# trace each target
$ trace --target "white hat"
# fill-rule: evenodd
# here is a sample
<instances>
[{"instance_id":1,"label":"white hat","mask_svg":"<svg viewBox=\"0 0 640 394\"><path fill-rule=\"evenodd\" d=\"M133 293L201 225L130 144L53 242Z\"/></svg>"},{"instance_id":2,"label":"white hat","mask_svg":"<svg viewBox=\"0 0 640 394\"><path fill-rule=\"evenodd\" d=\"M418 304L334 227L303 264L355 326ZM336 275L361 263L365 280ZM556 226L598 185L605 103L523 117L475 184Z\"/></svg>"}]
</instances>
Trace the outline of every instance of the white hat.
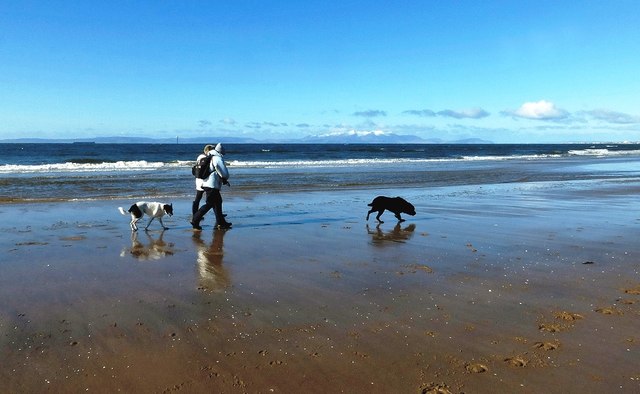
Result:
<instances>
[{"instance_id":1,"label":"white hat","mask_svg":"<svg viewBox=\"0 0 640 394\"><path fill-rule=\"evenodd\" d=\"M225 153L225 149L221 143L218 143L215 148L215 152L216 150L220 155L224 155Z\"/></svg>"}]
</instances>

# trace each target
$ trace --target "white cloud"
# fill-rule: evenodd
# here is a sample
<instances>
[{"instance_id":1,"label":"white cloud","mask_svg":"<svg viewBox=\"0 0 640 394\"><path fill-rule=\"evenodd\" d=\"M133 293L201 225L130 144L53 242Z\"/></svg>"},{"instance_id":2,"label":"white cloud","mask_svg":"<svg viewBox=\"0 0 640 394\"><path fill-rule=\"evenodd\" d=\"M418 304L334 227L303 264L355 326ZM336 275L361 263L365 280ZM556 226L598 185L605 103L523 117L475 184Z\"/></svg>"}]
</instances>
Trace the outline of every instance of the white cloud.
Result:
<instances>
[{"instance_id":1,"label":"white cloud","mask_svg":"<svg viewBox=\"0 0 640 394\"><path fill-rule=\"evenodd\" d=\"M541 100L537 102L525 102L521 107L516 110L508 110L503 112L503 114L521 118L537 120L560 120L565 119L569 116L568 112L555 106L554 103L545 100Z\"/></svg>"},{"instance_id":2,"label":"white cloud","mask_svg":"<svg viewBox=\"0 0 640 394\"><path fill-rule=\"evenodd\" d=\"M439 111L437 114L441 116L450 117L458 119L470 118L471 119L478 119L483 118L489 116L488 112L480 108L470 108L472 109L458 110L447 110Z\"/></svg>"},{"instance_id":3,"label":"white cloud","mask_svg":"<svg viewBox=\"0 0 640 394\"><path fill-rule=\"evenodd\" d=\"M402 112L402 114L413 115L423 117L435 117L436 113L432 110L428 109L425 109L421 110L407 110Z\"/></svg>"},{"instance_id":4,"label":"white cloud","mask_svg":"<svg viewBox=\"0 0 640 394\"><path fill-rule=\"evenodd\" d=\"M386 111L378 110L368 110L366 111L362 111L354 112L353 115L356 116L367 117L371 117L386 116L387 115Z\"/></svg>"},{"instance_id":5,"label":"white cloud","mask_svg":"<svg viewBox=\"0 0 640 394\"><path fill-rule=\"evenodd\" d=\"M432 110L427 109L421 110L407 110L402 112L403 115L413 115L423 117L433 117L437 116L448 117L459 119L478 119L490 116L489 112L488 112L481 108L469 108L471 109L455 110L447 109L440 111L436 112Z\"/></svg>"},{"instance_id":6,"label":"white cloud","mask_svg":"<svg viewBox=\"0 0 640 394\"><path fill-rule=\"evenodd\" d=\"M235 125L237 122L232 118L227 118L229 117L222 119L221 118L220 123L227 125Z\"/></svg>"},{"instance_id":7,"label":"white cloud","mask_svg":"<svg viewBox=\"0 0 640 394\"><path fill-rule=\"evenodd\" d=\"M640 117L628 114L615 111L600 109L589 111L584 112L597 120L598 120L610 123L619 124L635 124L640 123Z\"/></svg>"},{"instance_id":8,"label":"white cloud","mask_svg":"<svg viewBox=\"0 0 640 394\"><path fill-rule=\"evenodd\" d=\"M323 134L319 135L320 137L339 136L357 136L362 137L370 135L380 136L383 135L389 135L390 133L380 130L364 131L352 130L347 131L336 131Z\"/></svg>"}]
</instances>

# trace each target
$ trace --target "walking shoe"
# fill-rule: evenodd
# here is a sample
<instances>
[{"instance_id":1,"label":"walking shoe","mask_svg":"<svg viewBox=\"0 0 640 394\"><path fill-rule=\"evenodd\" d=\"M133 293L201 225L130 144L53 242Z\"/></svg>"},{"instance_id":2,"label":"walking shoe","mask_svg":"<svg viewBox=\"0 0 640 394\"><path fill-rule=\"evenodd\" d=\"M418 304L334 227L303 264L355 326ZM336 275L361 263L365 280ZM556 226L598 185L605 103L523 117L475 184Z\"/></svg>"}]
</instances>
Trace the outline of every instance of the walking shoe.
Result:
<instances>
[{"instance_id":1,"label":"walking shoe","mask_svg":"<svg viewBox=\"0 0 640 394\"><path fill-rule=\"evenodd\" d=\"M217 224L216 227L218 229L230 229L232 225L232 223L226 222L222 224Z\"/></svg>"},{"instance_id":2,"label":"walking shoe","mask_svg":"<svg viewBox=\"0 0 640 394\"><path fill-rule=\"evenodd\" d=\"M194 223L192 220L190 223L192 226L194 230L202 230L202 228L198 223Z\"/></svg>"}]
</instances>

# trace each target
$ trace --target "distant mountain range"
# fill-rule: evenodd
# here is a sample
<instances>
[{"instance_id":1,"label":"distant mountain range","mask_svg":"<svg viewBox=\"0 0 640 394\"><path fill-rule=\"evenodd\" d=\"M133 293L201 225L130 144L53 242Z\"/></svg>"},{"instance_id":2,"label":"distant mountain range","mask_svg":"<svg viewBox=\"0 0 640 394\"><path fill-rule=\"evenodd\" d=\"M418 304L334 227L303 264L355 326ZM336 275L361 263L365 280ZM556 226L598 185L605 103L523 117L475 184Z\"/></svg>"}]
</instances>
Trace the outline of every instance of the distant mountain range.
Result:
<instances>
[{"instance_id":1,"label":"distant mountain range","mask_svg":"<svg viewBox=\"0 0 640 394\"><path fill-rule=\"evenodd\" d=\"M447 141L437 138L424 139L413 135L402 135L380 132L348 132L346 133L337 133L309 136L297 139L267 139L261 140L253 138L235 137L219 137L165 138L131 137L118 137L120 136L70 139L22 138L0 140L0 143L121 143L137 143L144 144L161 143L202 144L218 142L230 144L271 143L306 143L329 144L386 143L390 144L395 143L409 144L416 143L432 143L437 144L442 143L465 144L489 144L493 142L475 138Z\"/></svg>"}]
</instances>

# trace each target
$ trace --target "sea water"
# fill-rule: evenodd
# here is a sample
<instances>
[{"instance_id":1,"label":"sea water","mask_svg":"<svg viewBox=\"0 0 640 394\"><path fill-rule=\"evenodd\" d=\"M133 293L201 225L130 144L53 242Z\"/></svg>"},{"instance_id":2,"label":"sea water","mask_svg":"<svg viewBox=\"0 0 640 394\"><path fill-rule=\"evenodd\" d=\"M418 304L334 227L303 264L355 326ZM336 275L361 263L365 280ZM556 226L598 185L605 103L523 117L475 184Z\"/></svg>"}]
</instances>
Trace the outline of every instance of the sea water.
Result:
<instances>
[{"instance_id":1,"label":"sea water","mask_svg":"<svg viewBox=\"0 0 640 394\"><path fill-rule=\"evenodd\" d=\"M455 185L474 185L604 179L638 179L640 175L640 144L226 144L225 159L231 175L228 196L256 193L276 193L292 191L313 191L351 189L380 189L425 188ZM0 144L0 203L109 199L162 200L193 197L194 179L190 169L204 146L193 144L103 144L97 143L17 144Z\"/></svg>"}]
</instances>

